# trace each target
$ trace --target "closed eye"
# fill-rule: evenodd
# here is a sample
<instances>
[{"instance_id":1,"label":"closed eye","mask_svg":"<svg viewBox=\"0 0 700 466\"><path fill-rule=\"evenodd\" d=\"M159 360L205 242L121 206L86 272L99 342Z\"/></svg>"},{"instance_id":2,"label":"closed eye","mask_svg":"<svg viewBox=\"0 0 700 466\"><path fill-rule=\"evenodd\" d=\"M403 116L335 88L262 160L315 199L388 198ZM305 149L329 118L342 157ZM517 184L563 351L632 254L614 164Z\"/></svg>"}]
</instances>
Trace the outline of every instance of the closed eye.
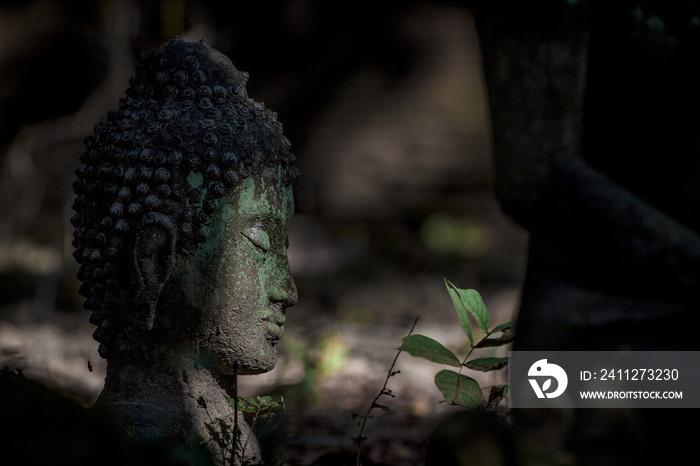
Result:
<instances>
[{"instance_id":1,"label":"closed eye","mask_svg":"<svg viewBox=\"0 0 700 466\"><path fill-rule=\"evenodd\" d=\"M269 236L262 228L261 224L256 224L248 230L240 233L245 237L254 245L261 250L266 253L270 248L270 241Z\"/></svg>"}]
</instances>

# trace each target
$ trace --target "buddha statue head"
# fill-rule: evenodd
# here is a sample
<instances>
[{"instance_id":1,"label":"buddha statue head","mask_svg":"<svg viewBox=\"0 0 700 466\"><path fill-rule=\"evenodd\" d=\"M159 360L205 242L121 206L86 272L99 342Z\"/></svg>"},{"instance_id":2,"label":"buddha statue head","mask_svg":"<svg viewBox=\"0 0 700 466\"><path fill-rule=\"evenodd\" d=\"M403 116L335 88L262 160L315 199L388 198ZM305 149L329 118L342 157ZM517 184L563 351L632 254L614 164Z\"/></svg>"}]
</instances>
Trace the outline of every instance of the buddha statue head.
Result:
<instances>
[{"instance_id":1,"label":"buddha statue head","mask_svg":"<svg viewBox=\"0 0 700 466\"><path fill-rule=\"evenodd\" d=\"M161 49L145 54L118 109L109 112L106 120L94 126L94 135L87 138L74 186L74 256L80 265L81 294L86 297L84 307L90 311L100 354L111 364L125 364L145 358L171 357L173 352L184 352L222 376L270 371L276 363L276 344L282 335L286 308L296 303L296 291L287 260L287 228L294 210L291 184L298 174L290 148L275 114L249 98L244 87L248 75L236 69L229 59L203 42L189 43L177 37Z\"/></svg>"}]
</instances>

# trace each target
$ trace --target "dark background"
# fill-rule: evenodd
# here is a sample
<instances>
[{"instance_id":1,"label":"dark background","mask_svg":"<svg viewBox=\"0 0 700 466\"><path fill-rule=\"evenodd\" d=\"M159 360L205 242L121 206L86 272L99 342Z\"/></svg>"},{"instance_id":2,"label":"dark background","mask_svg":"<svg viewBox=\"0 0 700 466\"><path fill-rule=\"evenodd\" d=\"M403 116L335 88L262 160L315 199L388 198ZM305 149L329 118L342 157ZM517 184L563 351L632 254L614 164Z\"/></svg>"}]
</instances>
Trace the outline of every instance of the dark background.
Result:
<instances>
[{"instance_id":1,"label":"dark background","mask_svg":"<svg viewBox=\"0 0 700 466\"><path fill-rule=\"evenodd\" d=\"M288 311L287 330L277 369L269 374L242 379L242 394L283 393L287 402L285 431L289 438L286 455L289 464L306 464L326 452L354 450L350 437L358 434L351 413L364 407L376 395L397 347L416 317L420 317L416 332L432 336L463 355L464 339L445 289L443 276L460 287L480 290L497 324L512 319L525 266L525 234L501 213L494 196L487 107L474 22L470 9L459 2L397 1L328 2L323 0L191 1L90 1L3 1L0 10L0 369L16 370L89 407L100 392L104 371L79 294L70 242L73 171L83 150L82 141L123 95L141 53L161 46L175 33L191 41L206 38L213 47L228 55L239 69L249 72L248 94L278 113L302 173L296 185L297 213L291 227L289 256L300 295L299 304ZM439 367L402 355L399 361L402 374L392 380L398 398L390 401L395 412L368 426L367 452L374 461L416 465L425 440L438 418L449 411L431 380Z\"/></svg>"}]
</instances>

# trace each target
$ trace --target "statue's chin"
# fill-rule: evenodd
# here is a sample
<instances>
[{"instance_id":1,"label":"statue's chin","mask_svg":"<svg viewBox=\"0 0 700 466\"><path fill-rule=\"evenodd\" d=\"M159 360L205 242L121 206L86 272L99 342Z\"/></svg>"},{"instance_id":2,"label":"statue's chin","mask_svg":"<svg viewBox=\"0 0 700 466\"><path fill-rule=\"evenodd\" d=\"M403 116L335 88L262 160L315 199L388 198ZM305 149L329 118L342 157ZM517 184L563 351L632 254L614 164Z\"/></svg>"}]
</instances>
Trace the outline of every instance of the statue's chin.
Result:
<instances>
[{"instance_id":1,"label":"statue's chin","mask_svg":"<svg viewBox=\"0 0 700 466\"><path fill-rule=\"evenodd\" d=\"M262 359L246 361L239 366L237 371L238 375L252 375L259 374L271 371L275 367L277 360L276 350L275 353L268 356Z\"/></svg>"},{"instance_id":2,"label":"statue's chin","mask_svg":"<svg viewBox=\"0 0 700 466\"><path fill-rule=\"evenodd\" d=\"M236 371L237 375L255 375L271 371L275 366L277 362L277 353L275 348L268 352L259 353L261 357L255 358L249 358L238 362L238 366ZM221 376L225 378L234 376L234 366L232 360L220 361L209 364L200 360L203 366L211 370Z\"/></svg>"}]
</instances>

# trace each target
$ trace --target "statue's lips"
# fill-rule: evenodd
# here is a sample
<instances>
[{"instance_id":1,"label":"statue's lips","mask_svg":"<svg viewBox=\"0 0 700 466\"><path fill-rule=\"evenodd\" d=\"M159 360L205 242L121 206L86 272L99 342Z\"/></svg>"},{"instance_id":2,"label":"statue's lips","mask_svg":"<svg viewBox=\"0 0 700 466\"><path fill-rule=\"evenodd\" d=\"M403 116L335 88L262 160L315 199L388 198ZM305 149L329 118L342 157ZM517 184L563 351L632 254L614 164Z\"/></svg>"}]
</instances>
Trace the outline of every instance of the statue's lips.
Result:
<instances>
[{"instance_id":1,"label":"statue's lips","mask_svg":"<svg viewBox=\"0 0 700 466\"><path fill-rule=\"evenodd\" d=\"M283 326L286 320L285 314L280 310L274 309L268 314L263 317L263 322L268 325L266 327L272 338L272 340L278 340L282 338L284 331Z\"/></svg>"}]
</instances>

